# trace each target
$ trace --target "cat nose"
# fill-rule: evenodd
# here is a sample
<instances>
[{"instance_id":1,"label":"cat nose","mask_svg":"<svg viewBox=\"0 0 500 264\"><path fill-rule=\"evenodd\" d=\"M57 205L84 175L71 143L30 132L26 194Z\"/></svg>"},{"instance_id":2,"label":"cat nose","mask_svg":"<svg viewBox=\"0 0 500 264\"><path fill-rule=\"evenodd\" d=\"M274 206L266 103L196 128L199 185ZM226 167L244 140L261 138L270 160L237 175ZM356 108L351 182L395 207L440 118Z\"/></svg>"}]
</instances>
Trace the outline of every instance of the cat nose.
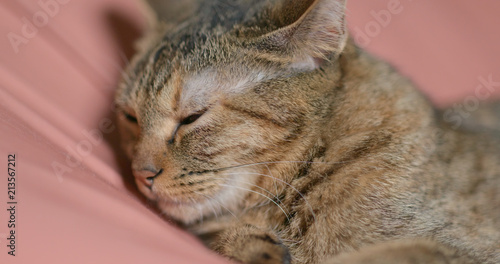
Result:
<instances>
[{"instance_id":1,"label":"cat nose","mask_svg":"<svg viewBox=\"0 0 500 264\"><path fill-rule=\"evenodd\" d=\"M136 180L140 182L150 190L154 182L154 179L160 175L163 171L163 169L157 170L156 170L152 168L144 168L146 169L138 170L134 170L133 173Z\"/></svg>"}]
</instances>

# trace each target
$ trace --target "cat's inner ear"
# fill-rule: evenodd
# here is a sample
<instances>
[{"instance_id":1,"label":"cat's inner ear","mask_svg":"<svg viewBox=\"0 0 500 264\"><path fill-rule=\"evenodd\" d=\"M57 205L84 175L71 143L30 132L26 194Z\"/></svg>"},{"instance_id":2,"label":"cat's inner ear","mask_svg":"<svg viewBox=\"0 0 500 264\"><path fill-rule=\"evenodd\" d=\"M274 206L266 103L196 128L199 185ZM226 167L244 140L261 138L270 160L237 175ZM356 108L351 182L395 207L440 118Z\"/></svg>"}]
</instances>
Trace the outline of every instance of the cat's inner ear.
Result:
<instances>
[{"instance_id":1,"label":"cat's inner ear","mask_svg":"<svg viewBox=\"0 0 500 264\"><path fill-rule=\"evenodd\" d=\"M271 13L271 19L277 22L278 29L259 37L256 41L257 46L265 51L274 52L289 58L291 67L306 70L311 70L320 67L323 62L332 58L336 55L340 54L344 48L347 40L347 35L345 21L345 0L283 0L281 4L274 8Z\"/></svg>"}]
</instances>

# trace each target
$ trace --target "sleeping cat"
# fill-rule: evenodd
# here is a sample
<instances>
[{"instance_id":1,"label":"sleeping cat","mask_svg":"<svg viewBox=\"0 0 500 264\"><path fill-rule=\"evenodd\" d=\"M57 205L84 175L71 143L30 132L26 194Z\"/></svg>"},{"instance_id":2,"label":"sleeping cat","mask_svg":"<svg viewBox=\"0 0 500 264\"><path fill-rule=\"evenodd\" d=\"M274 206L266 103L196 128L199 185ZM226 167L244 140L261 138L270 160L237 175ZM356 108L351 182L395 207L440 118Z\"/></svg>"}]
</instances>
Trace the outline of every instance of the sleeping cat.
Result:
<instances>
[{"instance_id":1,"label":"sleeping cat","mask_svg":"<svg viewBox=\"0 0 500 264\"><path fill-rule=\"evenodd\" d=\"M345 23L345 0L259 0L163 1L150 1L151 30L139 43L139 51L126 71L116 97L124 149L132 160L132 169L139 189L167 215L201 238L214 250L233 260L248 263L500 263L500 132L492 127L500 123L500 117L489 127L476 123L473 130L456 130L440 119L442 115L414 87L410 82L385 63L375 59L356 46L348 36Z\"/></svg>"}]
</instances>

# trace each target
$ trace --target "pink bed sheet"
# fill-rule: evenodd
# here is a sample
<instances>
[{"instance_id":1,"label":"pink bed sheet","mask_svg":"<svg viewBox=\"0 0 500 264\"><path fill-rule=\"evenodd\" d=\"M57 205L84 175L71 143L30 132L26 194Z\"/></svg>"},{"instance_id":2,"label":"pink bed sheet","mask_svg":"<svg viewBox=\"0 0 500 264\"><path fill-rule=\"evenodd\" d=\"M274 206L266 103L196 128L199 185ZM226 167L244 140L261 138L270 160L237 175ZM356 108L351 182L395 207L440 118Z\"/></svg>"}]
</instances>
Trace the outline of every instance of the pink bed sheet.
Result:
<instances>
[{"instance_id":1,"label":"pink bed sheet","mask_svg":"<svg viewBox=\"0 0 500 264\"><path fill-rule=\"evenodd\" d=\"M126 159L118 152L117 132L113 117L113 94L121 69L133 52L132 43L141 33L145 25L135 0L19 0L0 3L0 142L0 205L0 263L226 263L226 261L207 250L194 238L169 224L143 201L133 186ZM432 100L441 105L463 100L467 96L473 96L481 78L500 82L500 37L498 33L500 2L494 1L439 0L357 0L348 3L348 19L353 35L365 48L386 59L415 81ZM15 198L8 198L8 154L15 154L16 172ZM8 255L12 238L10 231L15 231L15 256ZM11 216L10 206L15 206L15 229L8 226ZM500 87L496 87L491 99L500 94Z\"/></svg>"}]
</instances>

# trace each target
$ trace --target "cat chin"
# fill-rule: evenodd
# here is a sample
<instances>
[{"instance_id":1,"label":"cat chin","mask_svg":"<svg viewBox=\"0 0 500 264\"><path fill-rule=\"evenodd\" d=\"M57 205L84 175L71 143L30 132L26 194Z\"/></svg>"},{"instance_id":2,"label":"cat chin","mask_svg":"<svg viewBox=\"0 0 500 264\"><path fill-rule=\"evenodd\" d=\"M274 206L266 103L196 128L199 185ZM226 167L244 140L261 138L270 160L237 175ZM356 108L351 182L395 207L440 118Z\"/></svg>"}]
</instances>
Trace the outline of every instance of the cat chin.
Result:
<instances>
[{"instance_id":1,"label":"cat chin","mask_svg":"<svg viewBox=\"0 0 500 264\"><path fill-rule=\"evenodd\" d=\"M208 217L217 215L234 214L238 212L242 203L243 203L247 193L256 191L251 190L255 183L257 172L252 170L240 170L232 170L232 177L228 178L226 182L220 186L221 188L216 193L209 196L205 195L200 196L193 194L191 201L180 201L164 197L158 193L154 194L155 198L151 199L156 201L157 206L161 209L161 211L173 219L184 224L188 225Z\"/></svg>"},{"instance_id":2,"label":"cat chin","mask_svg":"<svg viewBox=\"0 0 500 264\"><path fill-rule=\"evenodd\" d=\"M161 210L164 213L169 217L176 221L180 222L187 225L196 221L204 217L203 211L199 208L200 206L196 204L178 203L167 201L159 200L161 201L157 201L157 205Z\"/></svg>"},{"instance_id":3,"label":"cat chin","mask_svg":"<svg viewBox=\"0 0 500 264\"><path fill-rule=\"evenodd\" d=\"M199 221L205 218L211 217L216 214L219 215L225 213L221 207L214 206L214 200L208 200L202 201L198 203L190 203L174 202L163 200L158 200L157 205L165 215L174 220L185 225L189 225Z\"/></svg>"},{"instance_id":4,"label":"cat chin","mask_svg":"<svg viewBox=\"0 0 500 264\"><path fill-rule=\"evenodd\" d=\"M204 218L210 217L216 214L219 215L227 212L223 212L224 208L228 208L220 206L220 202L216 200L217 198L206 199L202 201L196 202L176 202L169 200L161 199L161 198L156 201L157 205L161 210L164 214L176 221L188 225L194 223L203 219ZM234 207L228 204L227 206Z\"/></svg>"}]
</instances>

